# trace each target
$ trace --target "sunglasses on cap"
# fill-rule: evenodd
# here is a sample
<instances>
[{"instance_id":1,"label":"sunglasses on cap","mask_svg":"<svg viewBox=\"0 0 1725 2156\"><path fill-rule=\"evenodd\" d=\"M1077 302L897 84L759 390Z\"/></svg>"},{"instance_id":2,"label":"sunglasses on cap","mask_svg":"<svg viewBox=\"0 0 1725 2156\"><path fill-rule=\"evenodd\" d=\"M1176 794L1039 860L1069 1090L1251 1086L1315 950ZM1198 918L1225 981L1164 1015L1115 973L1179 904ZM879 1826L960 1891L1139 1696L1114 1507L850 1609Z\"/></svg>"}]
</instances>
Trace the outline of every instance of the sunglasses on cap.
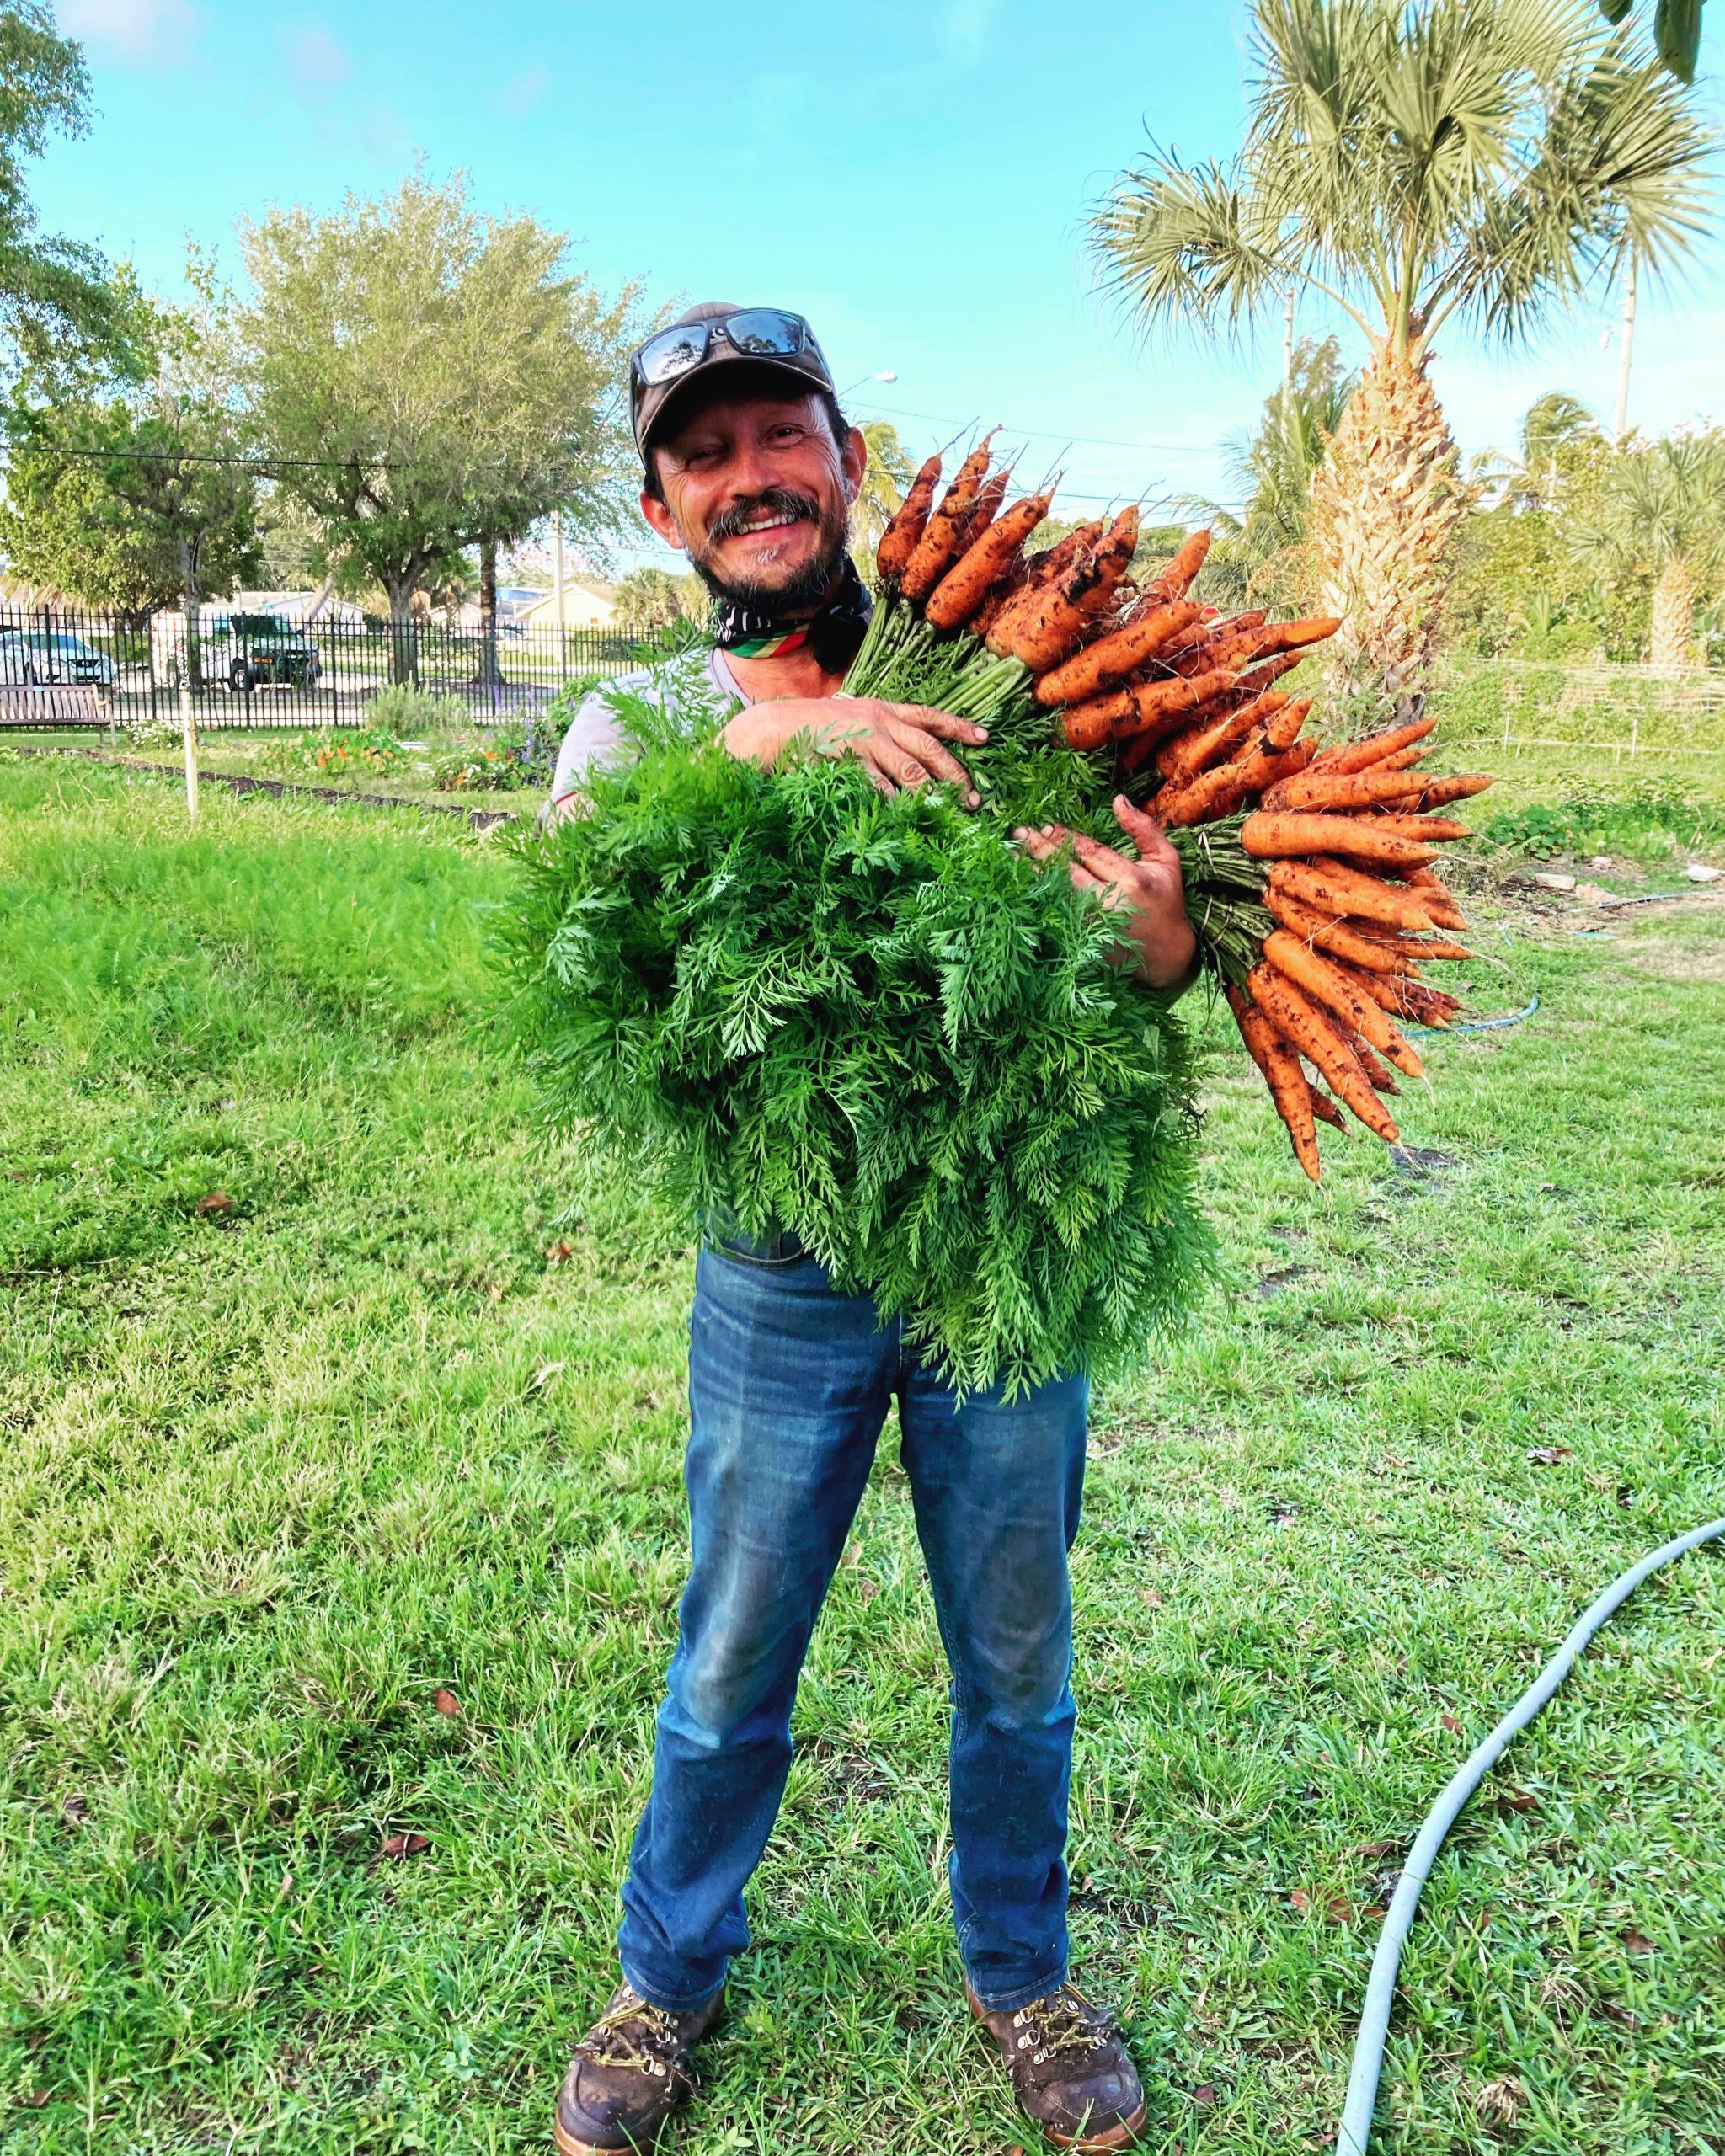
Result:
<instances>
[{"instance_id":1,"label":"sunglasses on cap","mask_svg":"<svg viewBox=\"0 0 1725 2156\"><path fill-rule=\"evenodd\" d=\"M675 326L646 340L632 356L632 370L640 384L650 387L667 384L707 360L715 339L723 339L739 356L792 359L810 353L825 373L825 362L807 321L798 315L782 310L754 308L723 317Z\"/></svg>"}]
</instances>

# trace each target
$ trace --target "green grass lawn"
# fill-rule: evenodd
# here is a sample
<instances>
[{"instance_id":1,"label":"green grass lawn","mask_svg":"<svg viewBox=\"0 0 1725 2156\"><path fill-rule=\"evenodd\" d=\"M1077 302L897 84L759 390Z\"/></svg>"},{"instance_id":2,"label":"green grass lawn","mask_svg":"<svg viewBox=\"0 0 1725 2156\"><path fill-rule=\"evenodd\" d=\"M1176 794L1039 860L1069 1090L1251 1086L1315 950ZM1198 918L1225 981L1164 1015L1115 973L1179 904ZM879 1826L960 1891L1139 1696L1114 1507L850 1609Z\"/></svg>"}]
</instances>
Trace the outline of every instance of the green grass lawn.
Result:
<instances>
[{"instance_id":1,"label":"green grass lawn","mask_svg":"<svg viewBox=\"0 0 1725 2156\"><path fill-rule=\"evenodd\" d=\"M691 1255L617 1193L576 1201L579 1164L534 1142L529 1092L478 1032L487 908L507 901L509 867L450 822L211 797L193 837L170 785L56 760L0 762L0 2151L490 2152L542 2147L567 2046L611 1988L616 1884L638 1804L682 1562L683 1349ZM1216 1026L1207 1177L1239 1285L1146 1374L1100 1399L1077 1578L1081 1733L1071 1851L1081 1971L1124 2015L1150 2086L1156 2148L1262 2156L1327 2147L1380 1907L1429 1800L1605 1581L1652 1545L1725 1509L1725 908L1706 897L1618 921L1610 941L1483 923L1474 999L1493 1011L1544 1000L1524 1027L1430 1043L1433 1086L1404 1091L1405 1173L1370 1139L1331 1140L1321 1190L1300 1177L1258 1084ZM1436 1871L1406 1967L1379 2122L1383 2151L1645 2156L1725 2151L1725 1552L1694 1556L1642 1592L1470 1812ZM885 1444L803 1684L798 1761L703 2100L668 2143L681 2156L1005 2156L1027 2133L965 2020L944 1905L943 1672L901 1476Z\"/></svg>"}]
</instances>

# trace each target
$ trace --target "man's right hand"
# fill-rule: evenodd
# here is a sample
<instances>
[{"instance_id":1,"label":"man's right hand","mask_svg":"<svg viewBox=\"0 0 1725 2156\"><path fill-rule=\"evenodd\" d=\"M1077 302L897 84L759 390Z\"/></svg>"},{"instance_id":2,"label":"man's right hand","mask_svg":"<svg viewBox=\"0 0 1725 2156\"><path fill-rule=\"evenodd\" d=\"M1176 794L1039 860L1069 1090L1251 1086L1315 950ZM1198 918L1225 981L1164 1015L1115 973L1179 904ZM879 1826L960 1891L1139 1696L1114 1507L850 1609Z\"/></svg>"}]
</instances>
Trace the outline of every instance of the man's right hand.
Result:
<instances>
[{"instance_id":1,"label":"man's right hand","mask_svg":"<svg viewBox=\"0 0 1725 2156\"><path fill-rule=\"evenodd\" d=\"M965 768L943 744L953 741L979 744L988 739L985 728L921 705L893 703L875 698L784 698L750 706L729 722L718 738L729 753L772 769L791 741L801 735L830 752L856 755L882 792L919 787L932 778L948 781L959 787L964 805L975 808L980 800Z\"/></svg>"}]
</instances>

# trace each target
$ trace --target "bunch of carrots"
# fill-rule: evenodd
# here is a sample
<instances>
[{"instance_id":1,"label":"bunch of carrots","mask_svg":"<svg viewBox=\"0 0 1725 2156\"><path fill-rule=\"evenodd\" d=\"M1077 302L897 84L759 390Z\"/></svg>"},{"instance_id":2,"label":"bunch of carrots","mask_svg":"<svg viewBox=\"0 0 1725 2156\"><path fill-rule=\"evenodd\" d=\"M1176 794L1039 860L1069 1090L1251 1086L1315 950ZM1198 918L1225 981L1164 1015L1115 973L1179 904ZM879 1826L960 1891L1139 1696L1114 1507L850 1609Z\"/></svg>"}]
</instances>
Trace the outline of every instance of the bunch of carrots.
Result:
<instances>
[{"instance_id":1,"label":"bunch of carrots","mask_svg":"<svg viewBox=\"0 0 1725 2156\"><path fill-rule=\"evenodd\" d=\"M1417 771L1435 721L1426 718L1357 743L1325 747L1304 731L1311 702L1276 686L1342 625L1332 617L1274 623L1256 609L1224 619L1188 596L1210 547L1210 532L1196 531L1140 589L1129 574L1139 537L1136 509L1082 526L1039 554L1028 543L1051 508L1051 488L1007 504L1010 472L993 472L985 438L937 500L942 459L925 462L877 549L884 599L852 690L915 696L920 666L946 707L983 720L1027 696L1069 748L1096 755L1099 782L1142 801L1174 840L1187 869L1188 902L1206 963L1222 980L1231 1008L1309 1177L1320 1176L1316 1123L1344 1127L1343 1107L1390 1144L1399 1134L1381 1097L1423 1067L1397 1022L1446 1027L1461 1006L1419 977L1422 965L1472 956L1450 937L1467 922L1432 866L1438 845L1466 835L1466 825L1433 813L1491 784L1485 776L1434 778Z\"/></svg>"}]
</instances>

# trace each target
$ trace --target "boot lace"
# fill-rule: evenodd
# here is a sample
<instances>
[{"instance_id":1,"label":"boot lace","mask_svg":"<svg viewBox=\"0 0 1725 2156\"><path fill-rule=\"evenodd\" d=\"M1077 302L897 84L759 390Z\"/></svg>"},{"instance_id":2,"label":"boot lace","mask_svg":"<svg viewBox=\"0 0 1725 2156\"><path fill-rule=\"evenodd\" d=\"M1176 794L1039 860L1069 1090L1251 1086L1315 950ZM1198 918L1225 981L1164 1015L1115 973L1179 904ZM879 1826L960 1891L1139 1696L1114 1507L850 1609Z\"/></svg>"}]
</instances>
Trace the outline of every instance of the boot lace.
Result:
<instances>
[{"instance_id":1,"label":"boot lace","mask_svg":"<svg viewBox=\"0 0 1725 2156\"><path fill-rule=\"evenodd\" d=\"M1013 2013L1012 2025L1029 2037L1029 2061L1037 2066L1088 2057L1106 2047L1114 2034L1114 2025L1075 1987L1069 1984Z\"/></svg>"},{"instance_id":2,"label":"boot lace","mask_svg":"<svg viewBox=\"0 0 1725 2156\"><path fill-rule=\"evenodd\" d=\"M579 2048L597 2063L617 2066L693 2089L687 2049L675 2018L668 2011L632 1994L624 1998L599 2020Z\"/></svg>"}]
</instances>

